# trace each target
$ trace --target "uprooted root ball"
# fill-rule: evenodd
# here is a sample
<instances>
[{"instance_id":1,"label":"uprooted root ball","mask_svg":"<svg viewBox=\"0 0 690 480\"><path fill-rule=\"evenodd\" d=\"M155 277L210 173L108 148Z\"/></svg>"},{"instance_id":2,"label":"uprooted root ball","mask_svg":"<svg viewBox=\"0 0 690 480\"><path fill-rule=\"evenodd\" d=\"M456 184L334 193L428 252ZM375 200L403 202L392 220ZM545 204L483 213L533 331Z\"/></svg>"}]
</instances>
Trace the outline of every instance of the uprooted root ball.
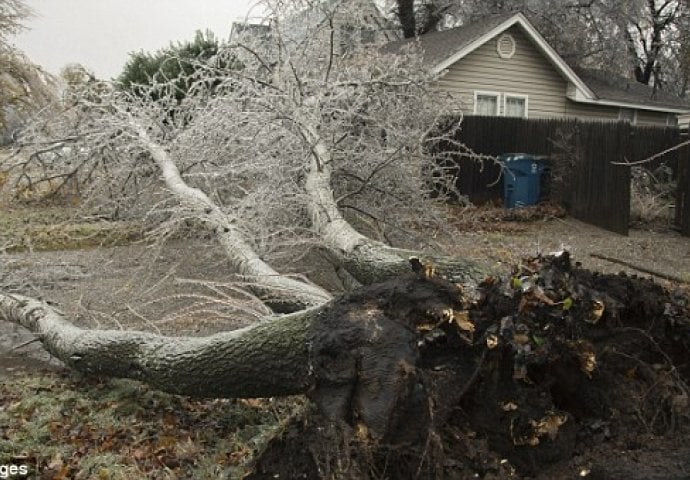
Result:
<instances>
[{"instance_id":1,"label":"uprooted root ball","mask_svg":"<svg viewBox=\"0 0 690 480\"><path fill-rule=\"evenodd\" d=\"M257 460L254 478L267 478L276 473L290 472L291 478L471 478L504 478L536 474L575 457L587 459L587 452L640 435L679 434L688 416L690 325L687 295L669 291L650 280L623 275L602 275L572 266L567 252L557 256L537 257L525 261L508 279L488 278L472 293L435 276L430 268L419 269L417 274L370 287L343 298L331 316L323 320L313 338L317 387L311 395L320 412L289 426L281 437L275 439Z\"/></svg>"}]
</instances>

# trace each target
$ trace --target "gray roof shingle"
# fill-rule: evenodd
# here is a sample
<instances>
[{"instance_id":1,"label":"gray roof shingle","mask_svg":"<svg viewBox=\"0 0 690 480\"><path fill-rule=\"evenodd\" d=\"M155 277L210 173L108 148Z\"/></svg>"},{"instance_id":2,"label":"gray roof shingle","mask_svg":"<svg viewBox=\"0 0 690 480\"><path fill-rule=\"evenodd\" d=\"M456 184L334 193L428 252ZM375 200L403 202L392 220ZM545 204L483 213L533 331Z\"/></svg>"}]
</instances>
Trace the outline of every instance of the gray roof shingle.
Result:
<instances>
[{"instance_id":1,"label":"gray roof shingle","mask_svg":"<svg viewBox=\"0 0 690 480\"><path fill-rule=\"evenodd\" d=\"M386 45L381 49L385 53L396 53L417 42L423 53L425 65L434 66L438 64L507 20L514 16L514 14L490 15L479 21L447 30L431 32L418 37L399 40Z\"/></svg>"},{"instance_id":2,"label":"gray roof shingle","mask_svg":"<svg viewBox=\"0 0 690 480\"><path fill-rule=\"evenodd\" d=\"M660 90L655 90L651 87L625 77L601 70L574 68L576 73L600 99L619 102L680 109L686 108L690 110L690 101L681 98L668 92Z\"/></svg>"}]
</instances>

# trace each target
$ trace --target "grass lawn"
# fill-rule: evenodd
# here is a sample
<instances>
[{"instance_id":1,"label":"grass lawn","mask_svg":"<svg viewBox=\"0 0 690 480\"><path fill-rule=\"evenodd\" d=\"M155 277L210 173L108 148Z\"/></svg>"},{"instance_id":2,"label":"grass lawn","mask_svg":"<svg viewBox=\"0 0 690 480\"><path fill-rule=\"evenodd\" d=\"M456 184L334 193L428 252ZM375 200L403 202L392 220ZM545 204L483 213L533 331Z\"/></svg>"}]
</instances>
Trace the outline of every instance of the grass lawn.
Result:
<instances>
[{"instance_id":1,"label":"grass lawn","mask_svg":"<svg viewBox=\"0 0 690 480\"><path fill-rule=\"evenodd\" d=\"M241 478L246 471L245 465L271 437L279 433L290 417L305 407L301 397L280 399L234 400L221 399L200 401L162 393L134 381L89 378L62 371L45 371L0 378L0 465L29 465L29 478L62 479L114 479Z\"/></svg>"}]
</instances>

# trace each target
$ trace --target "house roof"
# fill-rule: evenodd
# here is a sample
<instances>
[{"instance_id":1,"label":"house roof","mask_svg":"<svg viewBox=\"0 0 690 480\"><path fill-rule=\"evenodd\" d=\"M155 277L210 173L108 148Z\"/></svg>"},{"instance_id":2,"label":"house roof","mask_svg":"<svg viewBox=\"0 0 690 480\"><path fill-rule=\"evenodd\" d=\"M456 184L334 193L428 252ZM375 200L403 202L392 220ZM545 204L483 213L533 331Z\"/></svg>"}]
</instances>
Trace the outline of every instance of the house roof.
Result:
<instances>
[{"instance_id":1,"label":"house roof","mask_svg":"<svg viewBox=\"0 0 690 480\"><path fill-rule=\"evenodd\" d=\"M461 50L480 38L488 32L499 26L514 16L512 13L502 15L490 15L476 22L447 30L430 32L417 37L398 40L385 45L381 50L385 53L395 53L415 44L419 46L424 53L423 60L424 64L432 68L442 63L457 51Z\"/></svg>"},{"instance_id":2,"label":"house roof","mask_svg":"<svg viewBox=\"0 0 690 480\"><path fill-rule=\"evenodd\" d=\"M268 36L270 33L271 28L270 25L239 22L233 22L231 28L230 35L230 39L233 40L239 35L249 35L253 37L260 38Z\"/></svg>"},{"instance_id":3,"label":"house roof","mask_svg":"<svg viewBox=\"0 0 690 480\"><path fill-rule=\"evenodd\" d=\"M574 88L568 90L567 97L576 102L626 107L680 113L690 110L690 103L665 92L655 91L649 87L616 75L588 70L572 69L548 43L522 13L510 13L510 14L492 15L470 24L443 31L431 32L418 37L391 42L383 48L384 53L395 53L415 44L423 51L423 63L438 74L442 73L448 67L512 26L517 25L521 28L556 69Z\"/></svg>"},{"instance_id":4,"label":"house roof","mask_svg":"<svg viewBox=\"0 0 690 480\"><path fill-rule=\"evenodd\" d=\"M600 99L605 99L621 103L640 104L650 106L676 108L690 110L690 101L678 97L665 91L657 90L631 79L605 71L577 68L576 72Z\"/></svg>"}]
</instances>

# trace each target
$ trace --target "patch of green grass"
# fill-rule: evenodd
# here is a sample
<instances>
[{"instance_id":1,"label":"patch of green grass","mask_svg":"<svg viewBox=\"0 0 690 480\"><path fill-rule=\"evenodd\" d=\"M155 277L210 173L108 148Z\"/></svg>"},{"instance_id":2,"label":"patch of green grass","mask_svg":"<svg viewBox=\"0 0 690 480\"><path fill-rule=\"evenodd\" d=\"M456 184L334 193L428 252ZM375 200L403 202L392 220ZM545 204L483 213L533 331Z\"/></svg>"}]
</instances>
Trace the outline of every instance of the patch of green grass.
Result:
<instances>
[{"instance_id":1,"label":"patch of green grass","mask_svg":"<svg viewBox=\"0 0 690 480\"><path fill-rule=\"evenodd\" d=\"M109 379L103 380L83 377L70 373L51 372L9 377L0 380L0 464L28 464L34 473L41 478L108 479L153 478L169 479L186 478L240 478L245 472L249 461L285 423L289 417L302 411L305 401L300 397L277 400L196 400L160 392L134 381Z\"/></svg>"}]
</instances>

